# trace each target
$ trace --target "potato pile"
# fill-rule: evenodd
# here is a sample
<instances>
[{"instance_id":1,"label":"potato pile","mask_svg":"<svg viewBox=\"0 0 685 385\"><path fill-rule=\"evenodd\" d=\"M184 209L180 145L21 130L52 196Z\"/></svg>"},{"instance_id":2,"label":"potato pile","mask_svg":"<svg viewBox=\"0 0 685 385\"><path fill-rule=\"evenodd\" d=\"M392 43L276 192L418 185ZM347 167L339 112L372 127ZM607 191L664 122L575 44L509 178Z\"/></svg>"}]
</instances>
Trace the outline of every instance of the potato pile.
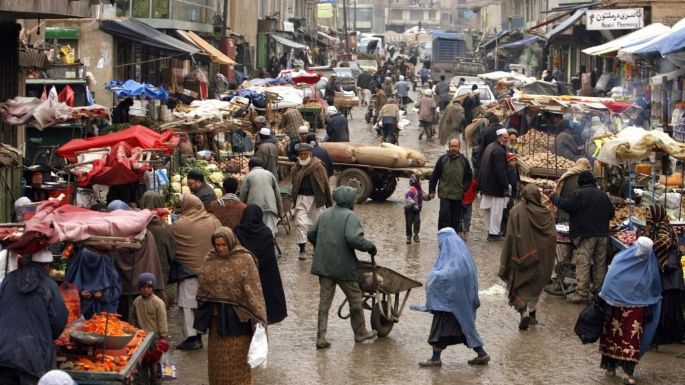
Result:
<instances>
[{"instance_id":1,"label":"potato pile","mask_svg":"<svg viewBox=\"0 0 685 385\"><path fill-rule=\"evenodd\" d=\"M550 145L554 143L554 136L544 132L535 129L531 129L524 135L518 138L518 142L522 144L521 154L528 154L541 152L543 153L547 151Z\"/></svg>"},{"instance_id":2,"label":"potato pile","mask_svg":"<svg viewBox=\"0 0 685 385\"><path fill-rule=\"evenodd\" d=\"M548 151L536 152L531 154L523 152L518 158L530 167L536 168L557 169L565 170L575 165L574 161L562 157Z\"/></svg>"}]
</instances>

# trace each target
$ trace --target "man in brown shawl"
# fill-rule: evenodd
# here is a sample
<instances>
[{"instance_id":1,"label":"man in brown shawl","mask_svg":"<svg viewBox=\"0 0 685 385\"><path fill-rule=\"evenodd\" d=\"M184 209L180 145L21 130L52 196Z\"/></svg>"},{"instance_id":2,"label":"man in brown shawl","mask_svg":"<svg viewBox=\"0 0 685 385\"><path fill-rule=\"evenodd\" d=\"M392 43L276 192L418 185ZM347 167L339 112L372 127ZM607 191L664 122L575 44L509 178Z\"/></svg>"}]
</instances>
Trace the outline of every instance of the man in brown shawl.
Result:
<instances>
[{"instance_id":1,"label":"man in brown shawl","mask_svg":"<svg viewBox=\"0 0 685 385\"><path fill-rule=\"evenodd\" d=\"M296 238L299 248L299 259L302 260L306 259L305 252L305 247L307 240L307 233L311 225L317 221L322 208L327 207L331 207L333 202L327 172L321 161L311 155L313 147L309 144L305 143L301 143L296 146L299 159L292 169L292 188L291 192L292 198L295 203L294 214L295 221L297 228Z\"/></svg>"},{"instance_id":2,"label":"man in brown shawl","mask_svg":"<svg viewBox=\"0 0 685 385\"><path fill-rule=\"evenodd\" d=\"M540 294L545 286L550 280L554 264L556 241L556 230L551 211L542 205L540 192L535 184L527 184L521 192L521 199L511 210L503 249L501 255L499 277L506 282L509 295L509 304L519 311L521 318L518 329L526 330L531 323L536 325L536 305Z\"/></svg>"},{"instance_id":3,"label":"man in brown shawl","mask_svg":"<svg viewBox=\"0 0 685 385\"><path fill-rule=\"evenodd\" d=\"M221 198L211 203L206 211L216 216L223 226L233 229L240 223L246 204L242 202L238 196L236 196L239 183L235 177L230 176L225 178L223 182L224 194Z\"/></svg>"},{"instance_id":4,"label":"man in brown shawl","mask_svg":"<svg viewBox=\"0 0 685 385\"><path fill-rule=\"evenodd\" d=\"M439 122L438 134L438 138L441 145L445 145L451 137L459 137L464 129L465 118L464 109L458 100L453 99L451 103L445 109Z\"/></svg>"},{"instance_id":5,"label":"man in brown shawl","mask_svg":"<svg viewBox=\"0 0 685 385\"><path fill-rule=\"evenodd\" d=\"M154 216L147 228L154 237L161 266L162 276L157 277L157 281L161 280L164 285L168 280L170 267L174 260L176 253L176 247L174 239L171 233L171 227L158 216ZM139 203L140 208L152 210L159 209L164 207L159 193L152 191L146 191L143 195ZM165 292L160 293L163 295L158 295L169 307L170 303Z\"/></svg>"},{"instance_id":6,"label":"man in brown shawl","mask_svg":"<svg viewBox=\"0 0 685 385\"><path fill-rule=\"evenodd\" d=\"M199 198L191 194L184 194L182 200L180 211L181 217L172 224L171 232L176 242L176 258L170 272L169 282L178 282L177 304L181 310L182 329L185 339L176 349L183 350L202 349L202 340L193 327L194 312L197 307L196 297L198 285L198 280L197 276L201 271L205 257L212 247L210 234L221 226L220 222L212 215L206 212Z\"/></svg>"}]
</instances>

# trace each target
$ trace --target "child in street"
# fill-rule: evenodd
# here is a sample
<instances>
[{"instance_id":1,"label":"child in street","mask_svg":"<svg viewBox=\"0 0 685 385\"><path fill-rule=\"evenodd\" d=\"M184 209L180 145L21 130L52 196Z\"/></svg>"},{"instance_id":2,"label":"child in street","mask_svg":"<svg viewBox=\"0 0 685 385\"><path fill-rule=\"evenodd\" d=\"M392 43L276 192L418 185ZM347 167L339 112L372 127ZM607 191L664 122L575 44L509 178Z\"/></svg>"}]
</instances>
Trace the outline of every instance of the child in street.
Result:
<instances>
[{"instance_id":1,"label":"child in street","mask_svg":"<svg viewBox=\"0 0 685 385\"><path fill-rule=\"evenodd\" d=\"M405 213L407 244L411 244L412 240L412 234L415 243L420 243L419 230L420 232L420 215L422 208L423 200L425 199L421 184L421 177L413 173L409 180L409 188L405 196L404 212Z\"/></svg>"},{"instance_id":2,"label":"child in street","mask_svg":"<svg viewBox=\"0 0 685 385\"><path fill-rule=\"evenodd\" d=\"M156 278L153 273L146 272L140 274L138 278L138 288L141 295L132 302L129 320L136 327L149 333L151 332L155 334L155 344L150 348L141 368L136 377L135 383L141 385L154 385L159 383L157 372L157 365L163 353L168 351L168 328L165 302L153 293L156 282Z\"/></svg>"},{"instance_id":3,"label":"child in street","mask_svg":"<svg viewBox=\"0 0 685 385\"><path fill-rule=\"evenodd\" d=\"M466 191L462 199L463 211L462 222L462 226L463 234L460 234L465 241L469 240L468 239L468 235L470 230L470 226L472 213L472 205L476 195L477 182L475 178L474 178Z\"/></svg>"}]
</instances>

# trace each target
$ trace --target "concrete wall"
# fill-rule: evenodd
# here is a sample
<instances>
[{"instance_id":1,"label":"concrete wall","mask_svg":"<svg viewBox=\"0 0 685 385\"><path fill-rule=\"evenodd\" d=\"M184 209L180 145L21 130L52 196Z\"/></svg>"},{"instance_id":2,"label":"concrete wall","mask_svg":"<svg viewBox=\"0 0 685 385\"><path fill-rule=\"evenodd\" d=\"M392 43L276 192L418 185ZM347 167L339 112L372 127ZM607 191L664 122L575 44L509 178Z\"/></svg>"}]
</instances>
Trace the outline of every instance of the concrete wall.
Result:
<instances>
[{"instance_id":1,"label":"concrete wall","mask_svg":"<svg viewBox=\"0 0 685 385\"><path fill-rule=\"evenodd\" d=\"M257 23L258 13L259 10L255 1L230 1L228 24L231 31L244 35L251 46L256 46Z\"/></svg>"},{"instance_id":2,"label":"concrete wall","mask_svg":"<svg viewBox=\"0 0 685 385\"><path fill-rule=\"evenodd\" d=\"M79 47L78 52L79 58L84 65L84 73L88 71L92 73L97 81L97 84L90 90L94 92L96 103L100 104L107 107L111 107L112 101L112 91L105 89L105 84L112 79L113 75L114 44L112 35L99 30L99 21L95 19L65 19L63 20L48 20L45 25L55 27L63 27L80 28L81 33L80 38L78 43ZM102 58L102 68L98 68L98 63Z\"/></svg>"},{"instance_id":3,"label":"concrete wall","mask_svg":"<svg viewBox=\"0 0 685 385\"><path fill-rule=\"evenodd\" d=\"M669 26L671 26L681 19L685 17L685 1L681 0L603 0L603 3L608 4L613 3L612 8L627 8L642 7L644 8L651 7L651 15L652 13L651 23L659 22ZM645 24L649 24L649 20L645 20Z\"/></svg>"},{"instance_id":4,"label":"concrete wall","mask_svg":"<svg viewBox=\"0 0 685 385\"><path fill-rule=\"evenodd\" d=\"M76 1L70 0L2 0L0 3L0 13L8 12L17 14L17 18L60 17L90 17L90 2L87 0L80 0Z\"/></svg>"}]
</instances>

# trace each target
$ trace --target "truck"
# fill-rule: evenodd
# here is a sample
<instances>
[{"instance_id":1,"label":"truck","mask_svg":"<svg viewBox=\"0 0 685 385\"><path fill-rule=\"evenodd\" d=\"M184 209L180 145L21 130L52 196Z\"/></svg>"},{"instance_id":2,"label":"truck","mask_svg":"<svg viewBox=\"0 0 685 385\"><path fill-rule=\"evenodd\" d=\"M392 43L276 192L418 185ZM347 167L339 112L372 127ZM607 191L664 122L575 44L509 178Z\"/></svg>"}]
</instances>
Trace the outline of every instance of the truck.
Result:
<instances>
[{"instance_id":1,"label":"truck","mask_svg":"<svg viewBox=\"0 0 685 385\"><path fill-rule=\"evenodd\" d=\"M431 73L431 79L434 81L439 81L441 75L444 75L446 79L451 79L454 75L456 58L466 56L466 43L462 34L453 32L434 32L432 36L433 38L432 42Z\"/></svg>"}]
</instances>

